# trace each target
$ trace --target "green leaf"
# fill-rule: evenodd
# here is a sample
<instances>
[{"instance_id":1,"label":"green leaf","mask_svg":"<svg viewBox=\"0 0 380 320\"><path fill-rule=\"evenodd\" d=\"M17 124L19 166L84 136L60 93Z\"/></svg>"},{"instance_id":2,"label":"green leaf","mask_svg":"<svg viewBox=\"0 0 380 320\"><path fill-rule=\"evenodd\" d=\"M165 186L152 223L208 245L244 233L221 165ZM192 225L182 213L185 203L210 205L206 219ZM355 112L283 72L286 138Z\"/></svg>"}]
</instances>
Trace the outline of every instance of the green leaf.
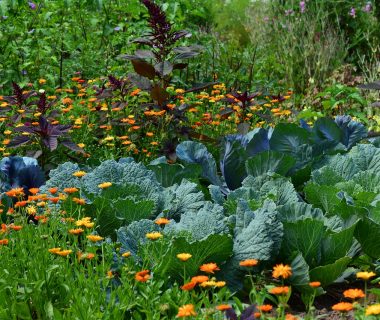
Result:
<instances>
[{"instance_id":1,"label":"green leaf","mask_svg":"<svg viewBox=\"0 0 380 320\"><path fill-rule=\"evenodd\" d=\"M309 267L307 263L300 252L299 251L295 258L291 261L292 275L289 279L290 284L295 287L299 290L303 291L309 289L310 289L309 283L310 283L309 271Z\"/></svg>"},{"instance_id":2,"label":"green leaf","mask_svg":"<svg viewBox=\"0 0 380 320\"><path fill-rule=\"evenodd\" d=\"M273 210L276 208L270 204L267 200L263 207L268 209L258 209L254 217L247 227L239 230L234 240L234 245L233 249L234 253L234 259L238 261L255 258L261 261L269 261L277 256L281 244L283 233L283 228L281 223L277 218L277 212Z\"/></svg>"},{"instance_id":3,"label":"green leaf","mask_svg":"<svg viewBox=\"0 0 380 320\"><path fill-rule=\"evenodd\" d=\"M322 241L322 251L321 264L328 264L333 263L337 260L343 257L347 256L349 251L352 246L354 239L354 232L357 224L353 224L352 226L339 232L332 232L327 236L324 237Z\"/></svg>"},{"instance_id":4,"label":"green leaf","mask_svg":"<svg viewBox=\"0 0 380 320\"><path fill-rule=\"evenodd\" d=\"M15 305L14 311L16 314L17 318L25 320L29 320L33 319L31 313L30 315L30 310L28 305L27 302L17 302Z\"/></svg>"},{"instance_id":5,"label":"green leaf","mask_svg":"<svg viewBox=\"0 0 380 320\"><path fill-rule=\"evenodd\" d=\"M54 316L54 310L53 305L51 301L46 301L44 305L44 310L46 315L46 319L50 320L55 319Z\"/></svg>"},{"instance_id":6,"label":"green leaf","mask_svg":"<svg viewBox=\"0 0 380 320\"><path fill-rule=\"evenodd\" d=\"M290 256L294 252L300 251L310 267L320 264L321 254L320 250L321 248L321 242L324 235L325 227L322 221L315 220L308 218L309 219L300 220L293 222L283 222L284 234L281 250L281 255L284 257Z\"/></svg>"},{"instance_id":7,"label":"green leaf","mask_svg":"<svg viewBox=\"0 0 380 320\"><path fill-rule=\"evenodd\" d=\"M317 267L311 270L310 271L310 277L311 281L317 281L321 282L322 286L326 286L332 283L342 275L342 274L346 269L348 264L350 263L351 259L350 257L344 257L340 259L331 264L326 265Z\"/></svg>"},{"instance_id":8,"label":"green leaf","mask_svg":"<svg viewBox=\"0 0 380 320\"><path fill-rule=\"evenodd\" d=\"M213 234L200 241L189 242L187 238L183 237L175 238L170 245L170 249L158 260L162 262L154 269L154 272L161 276L166 277L170 276L174 279L182 279L185 271L186 278L196 275L199 271L199 267L203 264L213 262L219 264L219 265L228 259L232 254L232 240L230 236L226 234ZM185 262L181 261L176 256L181 253L189 253L193 256Z\"/></svg>"},{"instance_id":9,"label":"green leaf","mask_svg":"<svg viewBox=\"0 0 380 320\"><path fill-rule=\"evenodd\" d=\"M355 232L355 236L361 245L364 252L370 256L377 259L380 257L380 224L378 224L370 218L363 217L358 223Z\"/></svg>"},{"instance_id":10,"label":"green leaf","mask_svg":"<svg viewBox=\"0 0 380 320\"><path fill-rule=\"evenodd\" d=\"M199 164L190 164L183 166L179 164L174 164L160 163L156 165L152 165L148 166L149 169L155 172L157 179L163 187L169 187L175 184L180 184L183 179L192 179L197 178L201 175L202 169Z\"/></svg>"},{"instance_id":11,"label":"green leaf","mask_svg":"<svg viewBox=\"0 0 380 320\"><path fill-rule=\"evenodd\" d=\"M272 134L270 141L270 149L280 152L286 153L293 154L295 149L300 146L309 143L309 135L308 131L294 124L290 124L280 123L275 128Z\"/></svg>"},{"instance_id":12,"label":"green leaf","mask_svg":"<svg viewBox=\"0 0 380 320\"><path fill-rule=\"evenodd\" d=\"M340 190L332 186L319 185L312 183L308 183L304 189L305 195L308 202L312 204L316 207L323 209L324 211L328 213L332 212L334 207L340 203L340 199L337 196L337 194Z\"/></svg>"},{"instance_id":13,"label":"green leaf","mask_svg":"<svg viewBox=\"0 0 380 320\"><path fill-rule=\"evenodd\" d=\"M246 168L247 174L254 176L259 176L266 173L270 172L274 172L279 174L285 176L289 171L295 164L296 160L291 156L274 151L264 151L251 158L246 161Z\"/></svg>"}]
</instances>

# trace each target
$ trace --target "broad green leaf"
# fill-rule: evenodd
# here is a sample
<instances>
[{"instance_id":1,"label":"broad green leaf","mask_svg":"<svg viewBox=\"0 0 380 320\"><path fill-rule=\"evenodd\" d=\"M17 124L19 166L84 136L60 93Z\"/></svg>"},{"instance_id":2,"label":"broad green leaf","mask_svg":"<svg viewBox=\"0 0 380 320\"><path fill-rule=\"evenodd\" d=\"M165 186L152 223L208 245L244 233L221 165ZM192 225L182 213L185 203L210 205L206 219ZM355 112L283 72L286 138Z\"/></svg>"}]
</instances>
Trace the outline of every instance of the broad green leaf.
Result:
<instances>
[{"instance_id":1,"label":"broad green leaf","mask_svg":"<svg viewBox=\"0 0 380 320\"><path fill-rule=\"evenodd\" d=\"M312 183L308 183L304 189L305 194L307 201L316 207L323 209L327 213L331 213L335 206L339 204L340 200L337 196L339 190L333 186L319 185Z\"/></svg>"},{"instance_id":2,"label":"broad green leaf","mask_svg":"<svg viewBox=\"0 0 380 320\"><path fill-rule=\"evenodd\" d=\"M323 238L325 230L324 222L316 220L308 218L309 219L300 220L293 222L283 222L284 234L281 250L281 255L284 257L290 256L294 252L300 251L310 267L320 264L321 254L321 242Z\"/></svg>"},{"instance_id":3,"label":"broad green leaf","mask_svg":"<svg viewBox=\"0 0 380 320\"><path fill-rule=\"evenodd\" d=\"M294 124L280 123L275 128L270 139L270 149L280 152L286 153L293 154L296 148L302 145L308 144L310 135L308 131Z\"/></svg>"},{"instance_id":4,"label":"broad green leaf","mask_svg":"<svg viewBox=\"0 0 380 320\"><path fill-rule=\"evenodd\" d=\"M354 238L354 232L357 224L353 224L352 226L339 232L332 232L323 238L321 245L322 247L322 251L321 264L328 264L333 263L337 260L343 257L347 256L349 251L352 246Z\"/></svg>"},{"instance_id":5,"label":"broad green leaf","mask_svg":"<svg viewBox=\"0 0 380 320\"><path fill-rule=\"evenodd\" d=\"M350 263L351 259L350 257L344 257L340 259L331 264L320 266L310 270L310 280L313 281L317 281L321 282L322 286L326 286L332 283L341 276L346 269L348 264Z\"/></svg>"},{"instance_id":6,"label":"broad green leaf","mask_svg":"<svg viewBox=\"0 0 380 320\"><path fill-rule=\"evenodd\" d=\"M380 224L377 224L373 219L363 217L358 223L355 232L355 236L361 245L364 252L368 255L376 259L380 258Z\"/></svg>"},{"instance_id":7,"label":"broad green leaf","mask_svg":"<svg viewBox=\"0 0 380 320\"><path fill-rule=\"evenodd\" d=\"M160 264L155 267L154 272L159 275L166 277L170 276L174 279L183 279L184 273L187 279L195 275L199 272L199 267L203 264L213 262L219 264L219 265L227 260L232 254L232 246L233 242L230 236L226 234L213 234L202 240L191 242L185 237L174 238L169 249L160 259ZM181 253L189 253L193 256L185 262L181 261L176 256Z\"/></svg>"},{"instance_id":8,"label":"broad green leaf","mask_svg":"<svg viewBox=\"0 0 380 320\"><path fill-rule=\"evenodd\" d=\"M174 164L160 163L160 164L148 166L149 169L155 172L157 179L163 187L169 187L175 184L180 184L183 179L197 179L201 175L202 169L199 164L189 164L185 166L178 164Z\"/></svg>"},{"instance_id":9,"label":"broad green leaf","mask_svg":"<svg viewBox=\"0 0 380 320\"><path fill-rule=\"evenodd\" d=\"M274 172L279 174L285 176L294 165L296 160L291 156L274 151L264 151L247 160L246 163L246 170L247 174L254 176L259 176L269 172Z\"/></svg>"}]
</instances>

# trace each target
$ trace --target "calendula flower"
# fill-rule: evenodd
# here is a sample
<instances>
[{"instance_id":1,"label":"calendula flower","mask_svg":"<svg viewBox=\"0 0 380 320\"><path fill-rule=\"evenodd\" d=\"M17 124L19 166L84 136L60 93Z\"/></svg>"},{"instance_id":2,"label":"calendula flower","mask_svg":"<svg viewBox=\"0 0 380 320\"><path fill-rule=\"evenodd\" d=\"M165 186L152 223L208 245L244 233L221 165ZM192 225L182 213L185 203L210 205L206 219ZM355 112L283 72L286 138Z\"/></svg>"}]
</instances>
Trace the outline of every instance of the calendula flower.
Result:
<instances>
[{"instance_id":1,"label":"calendula flower","mask_svg":"<svg viewBox=\"0 0 380 320\"><path fill-rule=\"evenodd\" d=\"M212 274L216 271L220 270L216 263L206 263L208 264L204 264L200 266L200 270L207 273L212 273Z\"/></svg>"},{"instance_id":2,"label":"calendula flower","mask_svg":"<svg viewBox=\"0 0 380 320\"><path fill-rule=\"evenodd\" d=\"M182 287L181 285L181 289L185 291L189 291L193 289L196 285L196 283L194 282L187 282L189 283L185 283Z\"/></svg>"},{"instance_id":3,"label":"calendula flower","mask_svg":"<svg viewBox=\"0 0 380 320\"><path fill-rule=\"evenodd\" d=\"M217 309L215 310L223 311L228 310L232 308L231 305L226 304L223 304L219 305L215 307Z\"/></svg>"},{"instance_id":4,"label":"calendula flower","mask_svg":"<svg viewBox=\"0 0 380 320\"><path fill-rule=\"evenodd\" d=\"M373 304L375 305L371 305L367 307L365 312L366 316L373 315L379 315L380 313L380 304Z\"/></svg>"},{"instance_id":5,"label":"calendula flower","mask_svg":"<svg viewBox=\"0 0 380 320\"><path fill-rule=\"evenodd\" d=\"M39 192L39 188L30 188L29 191L31 194L37 194Z\"/></svg>"},{"instance_id":6,"label":"calendula flower","mask_svg":"<svg viewBox=\"0 0 380 320\"><path fill-rule=\"evenodd\" d=\"M78 178L82 177L86 175L86 172L84 171L77 171L73 173L73 176L78 177Z\"/></svg>"},{"instance_id":7,"label":"calendula flower","mask_svg":"<svg viewBox=\"0 0 380 320\"><path fill-rule=\"evenodd\" d=\"M7 195L11 197L17 197L24 196L24 193L23 188L14 188L10 190L6 192L5 191L6 195Z\"/></svg>"},{"instance_id":8,"label":"calendula flower","mask_svg":"<svg viewBox=\"0 0 380 320\"><path fill-rule=\"evenodd\" d=\"M179 308L177 316L178 318L183 317L196 316L196 313L194 309L194 305L190 304L189 304L179 307Z\"/></svg>"},{"instance_id":9,"label":"calendula flower","mask_svg":"<svg viewBox=\"0 0 380 320\"><path fill-rule=\"evenodd\" d=\"M56 254L62 256L66 257L67 256L71 253L72 253L72 250L64 250L56 252Z\"/></svg>"},{"instance_id":10,"label":"calendula flower","mask_svg":"<svg viewBox=\"0 0 380 320\"><path fill-rule=\"evenodd\" d=\"M76 228L78 229L70 229L68 232L73 235L78 235L84 232L84 230L80 228Z\"/></svg>"},{"instance_id":11,"label":"calendula flower","mask_svg":"<svg viewBox=\"0 0 380 320\"><path fill-rule=\"evenodd\" d=\"M122 257L128 258L127 257L131 256L131 252L129 251L125 252L122 254Z\"/></svg>"},{"instance_id":12,"label":"calendula flower","mask_svg":"<svg viewBox=\"0 0 380 320\"><path fill-rule=\"evenodd\" d=\"M10 225L10 228L15 231L18 231L22 229L24 227L17 225Z\"/></svg>"},{"instance_id":13,"label":"calendula flower","mask_svg":"<svg viewBox=\"0 0 380 320\"><path fill-rule=\"evenodd\" d=\"M193 282L197 284L202 283L209 280L209 277L204 275L198 275L200 276L195 276L191 278L191 282Z\"/></svg>"},{"instance_id":14,"label":"calendula flower","mask_svg":"<svg viewBox=\"0 0 380 320\"><path fill-rule=\"evenodd\" d=\"M267 305L263 305L256 307L262 312L270 312L273 308L273 306L269 304L265 304Z\"/></svg>"},{"instance_id":15,"label":"calendula flower","mask_svg":"<svg viewBox=\"0 0 380 320\"><path fill-rule=\"evenodd\" d=\"M0 245L8 245L9 241L8 239L0 239Z\"/></svg>"},{"instance_id":16,"label":"calendula flower","mask_svg":"<svg viewBox=\"0 0 380 320\"><path fill-rule=\"evenodd\" d=\"M332 306L332 310L342 312L347 312L352 310L353 308L353 304L351 303L345 302L341 302Z\"/></svg>"},{"instance_id":17,"label":"calendula flower","mask_svg":"<svg viewBox=\"0 0 380 320\"><path fill-rule=\"evenodd\" d=\"M252 267L257 265L258 264L258 260L254 259L246 259L248 260L240 261L239 264L240 266L247 267Z\"/></svg>"},{"instance_id":18,"label":"calendula flower","mask_svg":"<svg viewBox=\"0 0 380 320\"><path fill-rule=\"evenodd\" d=\"M84 205L86 204L85 199L78 198L74 197L73 200L73 201L79 205Z\"/></svg>"},{"instance_id":19,"label":"calendula flower","mask_svg":"<svg viewBox=\"0 0 380 320\"><path fill-rule=\"evenodd\" d=\"M366 281L375 276L376 276L376 273L372 272L359 272L355 274L358 279L362 279Z\"/></svg>"},{"instance_id":20,"label":"calendula flower","mask_svg":"<svg viewBox=\"0 0 380 320\"><path fill-rule=\"evenodd\" d=\"M151 240L156 240L164 236L159 232L150 232L152 233L148 233L146 234L146 238L147 238Z\"/></svg>"},{"instance_id":21,"label":"calendula flower","mask_svg":"<svg viewBox=\"0 0 380 320\"><path fill-rule=\"evenodd\" d=\"M365 293L360 289L348 289L343 292L344 297L346 298L353 299L353 300L356 299L364 298L365 297Z\"/></svg>"},{"instance_id":22,"label":"calendula flower","mask_svg":"<svg viewBox=\"0 0 380 320\"><path fill-rule=\"evenodd\" d=\"M285 316L285 320L298 320L299 318L298 317L291 314L286 314Z\"/></svg>"},{"instance_id":23,"label":"calendula flower","mask_svg":"<svg viewBox=\"0 0 380 320\"><path fill-rule=\"evenodd\" d=\"M78 191L78 189L74 187L70 187L72 188L64 188L63 192L64 190L64 192L69 194L74 193Z\"/></svg>"},{"instance_id":24,"label":"calendula flower","mask_svg":"<svg viewBox=\"0 0 380 320\"><path fill-rule=\"evenodd\" d=\"M310 282L309 285L309 286L313 288L317 288L321 286L321 282L315 281L314 282Z\"/></svg>"},{"instance_id":25,"label":"calendula flower","mask_svg":"<svg viewBox=\"0 0 380 320\"><path fill-rule=\"evenodd\" d=\"M57 247L59 248L54 248L48 249L49 252L55 254L60 251L61 251L61 248Z\"/></svg>"},{"instance_id":26,"label":"calendula flower","mask_svg":"<svg viewBox=\"0 0 380 320\"><path fill-rule=\"evenodd\" d=\"M177 258L180 259L180 260L185 262L186 261L192 257L192 255L188 253L179 253L181 254L177 254Z\"/></svg>"},{"instance_id":27,"label":"calendula flower","mask_svg":"<svg viewBox=\"0 0 380 320\"><path fill-rule=\"evenodd\" d=\"M57 187L52 187L54 188L49 188L48 191L52 194L53 194L57 193L58 189Z\"/></svg>"},{"instance_id":28,"label":"calendula flower","mask_svg":"<svg viewBox=\"0 0 380 320\"><path fill-rule=\"evenodd\" d=\"M287 295L289 292L289 287L285 286L283 287L279 286L281 287L275 287L269 290L269 293L276 295Z\"/></svg>"},{"instance_id":29,"label":"calendula flower","mask_svg":"<svg viewBox=\"0 0 380 320\"><path fill-rule=\"evenodd\" d=\"M89 235L85 237L90 240L90 241L95 243L96 242L103 240L104 238L98 235Z\"/></svg>"},{"instance_id":30,"label":"calendula flower","mask_svg":"<svg viewBox=\"0 0 380 320\"><path fill-rule=\"evenodd\" d=\"M112 186L112 183L110 182L105 182L98 185L98 187L102 189L108 188L108 187Z\"/></svg>"},{"instance_id":31,"label":"calendula flower","mask_svg":"<svg viewBox=\"0 0 380 320\"><path fill-rule=\"evenodd\" d=\"M290 266L289 265L277 264L273 269L272 275L274 278L278 278L282 277L284 279L289 278L292 274L292 270Z\"/></svg>"},{"instance_id":32,"label":"calendula flower","mask_svg":"<svg viewBox=\"0 0 380 320\"><path fill-rule=\"evenodd\" d=\"M95 223L91 222L91 218L89 217L85 217L75 222L76 226L85 226L87 228L91 228L95 225L93 224Z\"/></svg>"},{"instance_id":33,"label":"calendula flower","mask_svg":"<svg viewBox=\"0 0 380 320\"><path fill-rule=\"evenodd\" d=\"M143 270L141 271L136 273L135 278L135 280L141 282L145 282L149 280L150 278L149 272L151 271L147 270Z\"/></svg>"},{"instance_id":34,"label":"calendula flower","mask_svg":"<svg viewBox=\"0 0 380 320\"><path fill-rule=\"evenodd\" d=\"M166 218L157 218L159 219L155 220L155 223L158 225L165 225L170 223L170 220Z\"/></svg>"}]
</instances>

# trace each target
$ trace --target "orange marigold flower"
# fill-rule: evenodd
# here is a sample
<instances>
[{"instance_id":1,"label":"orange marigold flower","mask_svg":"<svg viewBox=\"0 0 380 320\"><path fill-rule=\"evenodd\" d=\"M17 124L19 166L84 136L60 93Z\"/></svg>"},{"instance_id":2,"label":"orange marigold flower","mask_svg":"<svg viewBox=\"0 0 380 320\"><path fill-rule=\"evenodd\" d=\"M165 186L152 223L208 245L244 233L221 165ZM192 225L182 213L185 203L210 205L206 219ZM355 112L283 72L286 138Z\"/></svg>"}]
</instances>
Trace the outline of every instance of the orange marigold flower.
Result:
<instances>
[{"instance_id":1,"label":"orange marigold flower","mask_svg":"<svg viewBox=\"0 0 380 320\"><path fill-rule=\"evenodd\" d=\"M155 223L158 225L165 225L170 223L170 220L166 218L157 218L159 219L155 220Z\"/></svg>"},{"instance_id":2,"label":"orange marigold flower","mask_svg":"<svg viewBox=\"0 0 380 320\"><path fill-rule=\"evenodd\" d=\"M29 192L34 195L38 193L39 192L39 188L31 188L30 187Z\"/></svg>"},{"instance_id":3,"label":"orange marigold flower","mask_svg":"<svg viewBox=\"0 0 380 320\"><path fill-rule=\"evenodd\" d=\"M24 194L23 188L14 188L6 192L6 195L11 196L9 197L14 197L23 196Z\"/></svg>"},{"instance_id":4,"label":"orange marigold flower","mask_svg":"<svg viewBox=\"0 0 380 320\"><path fill-rule=\"evenodd\" d=\"M278 278L282 277L284 279L289 278L292 274L292 270L290 266L289 265L277 264L273 269L272 275L274 278Z\"/></svg>"},{"instance_id":5,"label":"orange marigold flower","mask_svg":"<svg viewBox=\"0 0 380 320\"><path fill-rule=\"evenodd\" d=\"M122 257L128 258L127 257L131 256L131 252L129 251L125 252L122 254Z\"/></svg>"},{"instance_id":6,"label":"orange marigold flower","mask_svg":"<svg viewBox=\"0 0 380 320\"><path fill-rule=\"evenodd\" d=\"M219 305L215 307L217 310L222 311L228 310L232 308L231 305L226 304L222 304L220 305Z\"/></svg>"},{"instance_id":7,"label":"orange marigold flower","mask_svg":"<svg viewBox=\"0 0 380 320\"><path fill-rule=\"evenodd\" d=\"M8 245L9 241L8 239L0 239L0 245Z\"/></svg>"},{"instance_id":8,"label":"orange marigold flower","mask_svg":"<svg viewBox=\"0 0 380 320\"><path fill-rule=\"evenodd\" d=\"M179 307L179 308L177 316L178 318L183 317L196 316L196 312L194 310L194 305L190 304L189 304Z\"/></svg>"},{"instance_id":9,"label":"orange marigold flower","mask_svg":"<svg viewBox=\"0 0 380 320\"><path fill-rule=\"evenodd\" d=\"M49 252L55 254L56 254L56 253L61 251L61 248L57 247L59 248L54 248L48 249Z\"/></svg>"},{"instance_id":10,"label":"orange marigold flower","mask_svg":"<svg viewBox=\"0 0 380 320\"><path fill-rule=\"evenodd\" d=\"M243 261L241 261L240 260L239 265L245 267L252 267L257 265L258 264L258 260L254 259L247 259Z\"/></svg>"},{"instance_id":11,"label":"orange marigold flower","mask_svg":"<svg viewBox=\"0 0 380 320\"><path fill-rule=\"evenodd\" d=\"M77 171L73 173L73 176L78 177L78 178L82 177L86 175L86 172L84 171Z\"/></svg>"},{"instance_id":12,"label":"orange marigold flower","mask_svg":"<svg viewBox=\"0 0 380 320\"><path fill-rule=\"evenodd\" d=\"M152 233L148 233L146 234L146 238L147 238L151 240L156 240L164 236L159 232L150 232Z\"/></svg>"},{"instance_id":13,"label":"orange marigold flower","mask_svg":"<svg viewBox=\"0 0 380 320\"><path fill-rule=\"evenodd\" d=\"M70 187L72 188L64 188L64 189L63 191L69 194L74 193L78 191L78 189L74 187Z\"/></svg>"},{"instance_id":14,"label":"orange marigold flower","mask_svg":"<svg viewBox=\"0 0 380 320\"><path fill-rule=\"evenodd\" d=\"M198 283L192 282L187 282L189 283L185 283L182 287L181 285L181 289L185 291L189 291L193 289L196 285Z\"/></svg>"},{"instance_id":15,"label":"orange marigold flower","mask_svg":"<svg viewBox=\"0 0 380 320\"><path fill-rule=\"evenodd\" d=\"M84 199L74 197L73 200L73 201L79 205L85 205L86 203Z\"/></svg>"},{"instance_id":16,"label":"orange marigold flower","mask_svg":"<svg viewBox=\"0 0 380 320\"><path fill-rule=\"evenodd\" d=\"M180 260L185 262L186 261L192 257L192 255L188 253L179 253L181 254L177 254L177 258L180 259Z\"/></svg>"},{"instance_id":17,"label":"orange marigold flower","mask_svg":"<svg viewBox=\"0 0 380 320\"><path fill-rule=\"evenodd\" d=\"M209 277L204 275L198 275L200 276L195 276L191 278L191 282L195 282L197 284L205 282L209 280Z\"/></svg>"},{"instance_id":18,"label":"orange marigold flower","mask_svg":"<svg viewBox=\"0 0 380 320\"><path fill-rule=\"evenodd\" d=\"M60 199L59 197L50 197L52 198L48 198L48 200L55 204L57 204Z\"/></svg>"},{"instance_id":19,"label":"orange marigold flower","mask_svg":"<svg viewBox=\"0 0 380 320\"><path fill-rule=\"evenodd\" d=\"M76 228L78 229L71 229L68 231L69 233L74 235L78 235L84 232L84 230L80 228Z\"/></svg>"},{"instance_id":20,"label":"orange marigold flower","mask_svg":"<svg viewBox=\"0 0 380 320\"><path fill-rule=\"evenodd\" d=\"M313 288L317 288L321 286L321 282L317 281L313 281L315 282L311 282L310 281L309 286Z\"/></svg>"},{"instance_id":21,"label":"orange marigold flower","mask_svg":"<svg viewBox=\"0 0 380 320\"><path fill-rule=\"evenodd\" d=\"M10 228L15 231L18 231L22 229L24 227L17 225L11 225Z\"/></svg>"},{"instance_id":22,"label":"orange marigold flower","mask_svg":"<svg viewBox=\"0 0 380 320\"><path fill-rule=\"evenodd\" d=\"M204 264L200 266L200 270L207 273L212 273L212 274L216 271L220 270L216 263L206 263L208 264Z\"/></svg>"},{"instance_id":23,"label":"orange marigold flower","mask_svg":"<svg viewBox=\"0 0 380 320\"><path fill-rule=\"evenodd\" d=\"M15 208L22 207L26 206L28 202L29 201L17 201L14 206Z\"/></svg>"},{"instance_id":24,"label":"orange marigold flower","mask_svg":"<svg viewBox=\"0 0 380 320\"><path fill-rule=\"evenodd\" d=\"M53 194L57 193L58 189L57 187L52 187L54 188L49 188L48 191L52 194Z\"/></svg>"},{"instance_id":25,"label":"orange marigold flower","mask_svg":"<svg viewBox=\"0 0 380 320\"><path fill-rule=\"evenodd\" d=\"M72 250L64 250L56 252L56 254L62 256L66 257L67 256L71 253L72 253Z\"/></svg>"},{"instance_id":26,"label":"orange marigold flower","mask_svg":"<svg viewBox=\"0 0 380 320\"><path fill-rule=\"evenodd\" d=\"M298 320L299 318L291 314L286 314L285 316L285 320Z\"/></svg>"},{"instance_id":27,"label":"orange marigold flower","mask_svg":"<svg viewBox=\"0 0 380 320\"><path fill-rule=\"evenodd\" d=\"M269 304L265 305L258 306L258 309L262 312L270 312L273 308L273 306Z\"/></svg>"},{"instance_id":28,"label":"orange marigold flower","mask_svg":"<svg viewBox=\"0 0 380 320\"><path fill-rule=\"evenodd\" d=\"M90 241L95 243L96 242L103 240L104 238L98 235L88 235L86 238L90 240Z\"/></svg>"},{"instance_id":29,"label":"orange marigold flower","mask_svg":"<svg viewBox=\"0 0 380 320\"><path fill-rule=\"evenodd\" d=\"M283 287L279 286L281 287L275 287L269 290L269 293L276 295L285 295L289 293L289 287L285 286Z\"/></svg>"},{"instance_id":30,"label":"orange marigold flower","mask_svg":"<svg viewBox=\"0 0 380 320\"><path fill-rule=\"evenodd\" d=\"M113 185L112 184L111 182L105 182L100 184L97 186L101 189L104 189L109 187Z\"/></svg>"},{"instance_id":31,"label":"orange marigold flower","mask_svg":"<svg viewBox=\"0 0 380 320\"><path fill-rule=\"evenodd\" d=\"M372 272L359 272L355 274L358 279L362 279L366 281L375 276L376 276L376 273Z\"/></svg>"},{"instance_id":32,"label":"orange marigold flower","mask_svg":"<svg viewBox=\"0 0 380 320\"><path fill-rule=\"evenodd\" d=\"M141 271L136 273L135 277L135 281L136 280L140 282L145 282L150 279L149 270L143 270Z\"/></svg>"},{"instance_id":33,"label":"orange marigold flower","mask_svg":"<svg viewBox=\"0 0 380 320\"><path fill-rule=\"evenodd\" d=\"M332 310L336 311L345 312L351 311L353 308L353 304L351 303L345 302L341 302L332 306Z\"/></svg>"},{"instance_id":34,"label":"orange marigold flower","mask_svg":"<svg viewBox=\"0 0 380 320\"><path fill-rule=\"evenodd\" d=\"M356 289L356 288L354 289L349 289L344 291L343 294L345 298L349 298L354 300L355 299L363 298L365 297L365 293L360 289Z\"/></svg>"}]
</instances>

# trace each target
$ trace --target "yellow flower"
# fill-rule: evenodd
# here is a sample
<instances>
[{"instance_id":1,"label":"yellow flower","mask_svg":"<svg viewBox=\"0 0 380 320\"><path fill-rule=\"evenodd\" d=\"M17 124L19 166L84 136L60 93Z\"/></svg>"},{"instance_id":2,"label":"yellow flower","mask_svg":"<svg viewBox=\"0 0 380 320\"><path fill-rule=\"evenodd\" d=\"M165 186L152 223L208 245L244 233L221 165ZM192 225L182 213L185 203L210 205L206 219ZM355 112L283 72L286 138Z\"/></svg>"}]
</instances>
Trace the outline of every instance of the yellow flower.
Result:
<instances>
[{"instance_id":1,"label":"yellow flower","mask_svg":"<svg viewBox=\"0 0 380 320\"><path fill-rule=\"evenodd\" d=\"M366 308L366 313L364 313L368 316L369 315L379 315L380 313L380 304L373 304L375 305L371 305Z\"/></svg>"},{"instance_id":2,"label":"yellow flower","mask_svg":"<svg viewBox=\"0 0 380 320\"><path fill-rule=\"evenodd\" d=\"M150 232L152 233L147 233L146 235L146 239L147 238L151 240L156 240L162 237L163 235L159 232Z\"/></svg>"},{"instance_id":3,"label":"yellow flower","mask_svg":"<svg viewBox=\"0 0 380 320\"><path fill-rule=\"evenodd\" d=\"M282 277L284 279L289 278L292 274L292 270L290 266L289 265L277 264L273 269L272 275L274 278L278 278Z\"/></svg>"},{"instance_id":4,"label":"yellow flower","mask_svg":"<svg viewBox=\"0 0 380 320\"><path fill-rule=\"evenodd\" d=\"M197 315L194 309L194 305L190 304L186 304L188 305L184 305L180 307L179 308L178 313L176 317L181 318L179 317L183 317L196 316Z\"/></svg>"},{"instance_id":5,"label":"yellow flower","mask_svg":"<svg viewBox=\"0 0 380 320\"><path fill-rule=\"evenodd\" d=\"M355 274L358 279L362 279L366 281L375 276L377 275L373 272L359 272Z\"/></svg>"},{"instance_id":6,"label":"yellow flower","mask_svg":"<svg viewBox=\"0 0 380 320\"><path fill-rule=\"evenodd\" d=\"M98 235L88 235L86 238L90 240L92 242L97 242L103 240L104 238Z\"/></svg>"},{"instance_id":7,"label":"yellow flower","mask_svg":"<svg viewBox=\"0 0 380 320\"><path fill-rule=\"evenodd\" d=\"M31 205L30 205L26 207L26 212L30 215L35 215L37 212L37 208L35 206Z\"/></svg>"},{"instance_id":8,"label":"yellow flower","mask_svg":"<svg viewBox=\"0 0 380 320\"><path fill-rule=\"evenodd\" d=\"M166 218L157 218L159 219L155 220L155 223L158 225L165 225L170 223L170 220Z\"/></svg>"},{"instance_id":9,"label":"yellow flower","mask_svg":"<svg viewBox=\"0 0 380 320\"><path fill-rule=\"evenodd\" d=\"M125 252L122 254L122 257L128 258L127 257L131 256L131 252L129 251Z\"/></svg>"},{"instance_id":10,"label":"yellow flower","mask_svg":"<svg viewBox=\"0 0 380 320\"><path fill-rule=\"evenodd\" d=\"M112 183L110 182L104 182L98 185L98 187L102 189L108 188L108 187L112 186Z\"/></svg>"},{"instance_id":11,"label":"yellow flower","mask_svg":"<svg viewBox=\"0 0 380 320\"><path fill-rule=\"evenodd\" d=\"M185 262L186 261L192 257L192 255L188 253L179 253L181 254L177 254L177 258L180 259L180 260Z\"/></svg>"},{"instance_id":12,"label":"yellow flower","mask_svg":"<svg viewBox=\"0 0 380 320\"><path fill-rule=\"evenodd\" d=\"M86 173L85 171L77 171L73 173L73 176L77 177L80 178L78 177L82 177L87 174Z\"/></svg>"},{"instance_id":13,"label":"yellow flower","mask_svg":"<svg viewBox=\"0 0 380 320\"><path fill-rule=\"evenodd\" d=\"M68 256L71 252L72 254L72 250L64 250L56 252L57 255L64 256Z\"/></svg>"},{"instance_id":14,"label":"yellow flower","mask_svg":"<svg viewBox=\"0 0 380 320\"><path fill-rule=\"evenodd\" d=\"M61 251L61 248L57 247L59 248L54 248L48 249L49 252L54 254L58 254L56 253Z\"/></svg>"}]
</instances>

